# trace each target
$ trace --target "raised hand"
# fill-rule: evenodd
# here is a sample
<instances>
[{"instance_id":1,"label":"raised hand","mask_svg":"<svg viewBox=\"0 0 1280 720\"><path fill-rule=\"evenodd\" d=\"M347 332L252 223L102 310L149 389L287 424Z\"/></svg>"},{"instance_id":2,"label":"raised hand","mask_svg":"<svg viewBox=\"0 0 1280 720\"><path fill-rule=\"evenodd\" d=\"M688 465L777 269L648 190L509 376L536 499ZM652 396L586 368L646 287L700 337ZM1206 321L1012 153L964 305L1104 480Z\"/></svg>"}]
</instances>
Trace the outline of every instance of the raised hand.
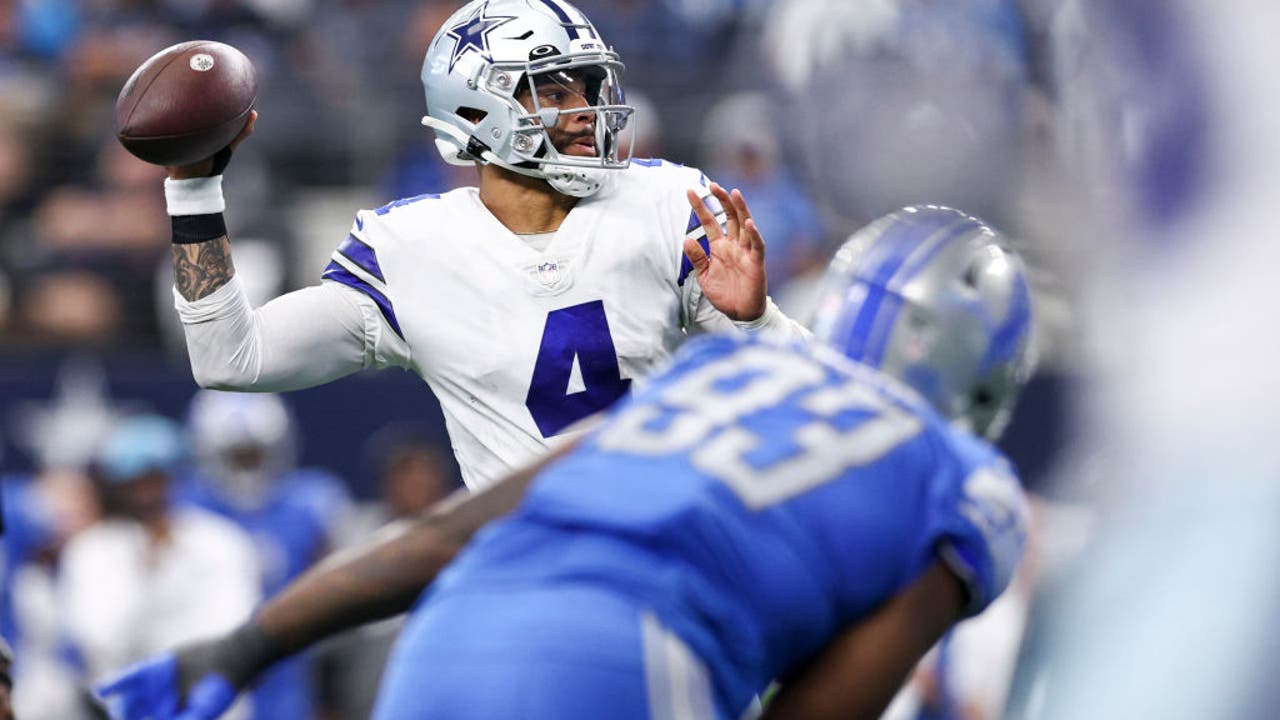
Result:
<instances>
[{"instance_id":1,"label":"raised hand","mask_svg":"<svg viewBox=\"0 0 1280 720\"><path fill-rule=\"evenodd\" d=\"M742 193L736 189L729 193L716 183L711 183L711 194L720 201L726 214L726 226L723 230L697 192L691 189L687 192L687 197L707 236L710 253L705 252L696 240L686 239L683 248L685 255L693 265L695 275L704 295L714 307L734 321L749 321L758 319L766 309L767 282L764 263L764 241L750 213Z\"/></svg>"}]
</instances>

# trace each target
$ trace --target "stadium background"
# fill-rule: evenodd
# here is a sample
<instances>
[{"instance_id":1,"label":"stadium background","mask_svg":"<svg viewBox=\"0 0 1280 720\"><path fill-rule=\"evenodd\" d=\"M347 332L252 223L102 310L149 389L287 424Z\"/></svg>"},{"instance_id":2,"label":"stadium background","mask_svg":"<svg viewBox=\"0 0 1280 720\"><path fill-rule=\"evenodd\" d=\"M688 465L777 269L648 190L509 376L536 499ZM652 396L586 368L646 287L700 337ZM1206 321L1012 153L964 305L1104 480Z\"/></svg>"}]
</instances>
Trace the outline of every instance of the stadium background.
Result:
<instances>
[{"instance_id":1,"label":"stadium background","mask_svg":"<svg viewBox=\"0 0 1280 720\"><path fill-rule=\"evenodd\" d=\"M1080 279L1099 255L1097 237L1122 226L1167 227L1178 222L1200 193L1200 153L1211 134L1198 70L1170 12L1150 4L1080 0L582 0L578 3L625 59L628 97L638 106L637 153L698 166L725 185L743 187L768 241L771 292L785 310L802 317L810 284L833 249L864 222L904 204L936 201L977 213L1020 242L1035 278L1041 366L1004 444L1033 488L1046 499L1043 526L1052 548L1076 548L1085 535L1074 501L1095 477L1088 455L1063 459L1089 365L1087 338L1079 327ZM0 0L0 464L9 484L82 463L117 413L150 410L181 420L194 391L170 297L168 227L159 186L163 173L127 156L112 137L112 103L124 80L144 58L173 42L206 37L234 44L252 57L260 73L260 122L227 173L228 218L238 270L258 300L314 282L358 209L473 182L471 172L443 166L418 120L424 110L418 73L426 43L459 1L442 0ZM404 432L448 450L437 405L416 376L388 370L286 395L301 428L301 464L332 470L364 502L377 503L378 436Z\"/></svg>"}]
</instances>

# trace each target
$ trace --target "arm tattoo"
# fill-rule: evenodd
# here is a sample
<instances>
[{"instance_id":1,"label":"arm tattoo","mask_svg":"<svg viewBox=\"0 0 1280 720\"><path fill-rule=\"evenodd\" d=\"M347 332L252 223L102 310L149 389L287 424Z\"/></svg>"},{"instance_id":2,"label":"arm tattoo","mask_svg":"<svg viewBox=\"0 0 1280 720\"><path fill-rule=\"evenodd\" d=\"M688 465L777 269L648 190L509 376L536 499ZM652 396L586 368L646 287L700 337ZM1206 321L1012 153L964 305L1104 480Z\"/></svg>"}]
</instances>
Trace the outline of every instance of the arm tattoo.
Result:
<instances>
[{"instance_id":1,"label":"arm tattoo","mask_svg":"<svg viewBox=\"0 0 1280 720\"><path fill-rule=\"evenodd\" d=\"M229 248L229 242L226 236L215 240L190 244L174 244L172 248L174 265L175 283L180 294L188 301L194 301L207 296L226 284L235 274Z\"/></svg>"}]
</instances>

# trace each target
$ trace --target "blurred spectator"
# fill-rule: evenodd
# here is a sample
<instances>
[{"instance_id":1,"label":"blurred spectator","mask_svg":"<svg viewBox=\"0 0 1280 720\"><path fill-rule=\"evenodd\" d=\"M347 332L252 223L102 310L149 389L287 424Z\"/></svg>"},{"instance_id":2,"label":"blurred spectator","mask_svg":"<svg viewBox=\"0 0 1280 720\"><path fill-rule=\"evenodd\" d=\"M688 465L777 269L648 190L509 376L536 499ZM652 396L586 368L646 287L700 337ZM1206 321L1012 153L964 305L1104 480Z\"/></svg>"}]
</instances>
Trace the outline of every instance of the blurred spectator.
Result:
<instances>
[{"instance_id":1,"label":"blurred spectator","mask_svg":"<svg viewBox=\"0 0 1280 720\"><path fill-rule=\"evenodd\" d=\"M340 479L324 471L296 468L298 438L291 412L279 395L202 390L191 400L189 434L196 457L196 471L184 494L198 505L233 522L252 537L261 566L263 597L270 597L327 553L339 528L346 521L350 502L346 487ZM263 677L253 693L254 718L315 718L309 657L303 654L278 665Z\"/></svg>"},{"instance_id":2,"label":"blurred spectator","mask_svg":"<svg viewBox=\"0 0 1280 720\"><path fill-rule=\"evenodd\" d=\"M150 293L155 267L166 257L168 224L162 203L155 193L164 171L132 157L112 138L103 140L88 180L57 186L45 192L33 209L33 223L21 233L8 233L6 253L15 273L14 338L27 343L87 344L154 344L158 331Z\"/></svg>"},{"instance_id":3,"label":"blurred spectator","mask_svg":"<svg viewBox=\"0 0 1280 720\"><path fill-rule=\"evenodd\" d=\"M244 532L212 513L194 508L176 508L170 505L170 481L185 457L182 436L177 424L159 415L140 415L124 419L108 437L95 462L95 475L106 517L71 539L63 553L59 575L59 606L66 636L82 662L85 680L96 679L127 664L182 643L230 629L247 618L260 596L258 567L252 543Z\"/></svg>"},{"instance_id":4,"label":"blurred spectator","mask_svg":"<svg viewBox=\"0 0 1280 720\"><path fill-rule=\"evenodd\" d=\"M29 211L31 203L32 185L34 177L32 152L27 136L20 126L10 121L0 119L0 229L16 212ZM6 114L7 107L0 104L0 115Z\"/></svg>"},{"instance_id":5,"label":"blurred spectator","mask_svg":"<svg viewBox=\"0 0 1280 720\"><path fill-rule=\"evenodd\" d=\"M435 445L422 441L406 440L390 448L381 469L380 476L381 499L385 520L390 521L412 518L446 496L459 486L450 471L449 463L444 454Z\"/></svg>"},{"instance_id":6,"label":"blurred spectator","mask_svg":"<svg viewBox=\"0 0 1280 720\"><path fill-rule=\"evenodd\" d=\"M124 313L120 296L115 288L101 275L92 271L73 268L59 268L27 280L17 316L18 327L26 334L26 339L89 346L104 346L117 339L124 323Z\"/></svg>"},{"instance_id":7,"label":"blurred spectator","mask_svg":"<svg viewBox=\"0 0 1280 720\"><path fill-rule=\"evenodd\" d=\"M708 175L727 188L739 188L750 205L752 215L766 243L766 270L771 286L781 286L791 277L805 271L824 267L829 255L825 242L825 234L813 204L804 193L801 185L782 164L770 103L764 94L744 92L728 96L711 107L704 125L703 150L705 154L704 168Z\"/></svg>"},{"instance_id":8,"label":"blurred spectator","mask_svg":"<svg viewBox=\"0 0 1280 720\"><path fill-rule=\"evenodd\" d=\"M9 277L9 252L3 249L3 243L11 233L20 231L35 201L33 156L28 136L17 123L5 119L10 113L9 103L0 101L0 338L5 337L11 322L10 315L12 304L12 282ZM5 89L0 84L0 98Z\"/></svg>"}]
</instances>

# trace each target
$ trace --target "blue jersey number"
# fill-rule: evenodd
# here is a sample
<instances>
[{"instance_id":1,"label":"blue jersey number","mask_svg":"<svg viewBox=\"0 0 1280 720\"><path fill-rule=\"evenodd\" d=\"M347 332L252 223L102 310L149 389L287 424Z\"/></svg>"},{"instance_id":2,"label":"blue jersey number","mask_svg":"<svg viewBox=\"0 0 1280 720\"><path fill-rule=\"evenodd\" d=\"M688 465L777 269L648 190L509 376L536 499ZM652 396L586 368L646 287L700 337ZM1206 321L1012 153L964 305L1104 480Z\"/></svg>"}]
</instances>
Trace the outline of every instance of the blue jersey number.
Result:
<instances>
[{"instance_id":1,"label":"blue jersey number","mask_svg":"<svg viewBox=\"0 0 1280 720\"><path fill-rule=\"evenodd\" d=\"M526 401L527 406L543 437L551 437L575 422L607 408L628 392L632 380L622 378L615 348L602 301L599 300L553 311L548 314ZM574 364L579 368L584 390L568 392Z\"/></svg>"},{"instance_id":2,"label":"blue jersey number","mask_svg":"<svg viewBox=\"0 0 1280 720\"><path fill-rule=\"evenodd\" d=\"M759 508L778 503L841 476L847 468L870 464L923 430L922 420L887 401L868 383L850 378L833 379L819 362L774 348L759 346L738 350L734 362L708 363L685 374L648 402L634 404L610 423L596 439L601 449L658 457L687 451L691 465L731 487L748 507ZM760 436L740 421L766 408L780 407L784 403L790 408L771 424L769 436Z\"/></svg>"}]
</instances>

